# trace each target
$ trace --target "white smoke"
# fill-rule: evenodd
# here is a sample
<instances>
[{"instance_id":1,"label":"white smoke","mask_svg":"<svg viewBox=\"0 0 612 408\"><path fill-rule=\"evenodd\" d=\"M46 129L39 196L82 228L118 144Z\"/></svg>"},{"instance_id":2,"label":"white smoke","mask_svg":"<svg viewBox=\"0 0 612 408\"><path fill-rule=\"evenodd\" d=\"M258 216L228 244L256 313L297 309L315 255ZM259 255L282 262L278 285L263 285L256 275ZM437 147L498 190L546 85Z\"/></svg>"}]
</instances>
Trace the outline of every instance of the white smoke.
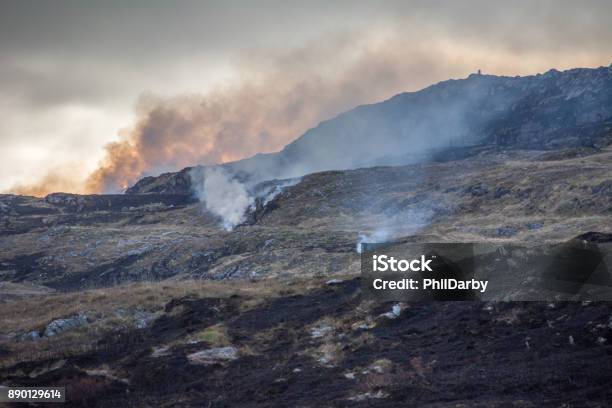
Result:
<instances>
[{"instance_id":1,"label":"white smoke","mask_svg":"<svg viewBox=\"0 0 612 408\"><path fill-rule=\"evenodd\" d=\"M390 231L384 230L378 230L368 233L360 233L358 237L356 248L357 253L362 253L362 245L366 243L383 243L390 239L392 235Z\"/></svg>"},{"instance_id":2,"label":"white smoke","mask_svg":"<svg viewBox=\"0 0 612 408\"><path fill-rule=\"evenodd\" d=\"M199 199L205 206L208 211L221 218L224 230L231 231L237 225L245 221L246 210L254 204L254 199L249 193L246 186L232 176L231 174L221 167L210 167L203 170L203 177L199 179L199 183L194 186Z\"/></svg>"},{"instance_id":3,"label":"white smoke","mask_svg":"<svg viewBox=\"0 0 612 408\"><path fill-rule=\"evenodd\" d=\"M300 177L294 178L282 181L277 184L263 195L261 197L262 201L262 205L265 206L288 187L294 186L299 183L303 179Z\"/></svg>"},{"instance_id":4,"label":"white smoke","mask_svg":"<svg viewBox=\"0 0 612 408\"><path fill-rule=\"evenodd\" d=\"M402 237L414 234L430 223L434 215L433 211L429 208L415 210L414 209L399 211L392 216L390 216L384 225L379 225L370 232L361 232L358 236L356 246L357 253L362 253L363 248L363 244L376 243L385 243L396 239Z\"/></svg>"}]
</instances>

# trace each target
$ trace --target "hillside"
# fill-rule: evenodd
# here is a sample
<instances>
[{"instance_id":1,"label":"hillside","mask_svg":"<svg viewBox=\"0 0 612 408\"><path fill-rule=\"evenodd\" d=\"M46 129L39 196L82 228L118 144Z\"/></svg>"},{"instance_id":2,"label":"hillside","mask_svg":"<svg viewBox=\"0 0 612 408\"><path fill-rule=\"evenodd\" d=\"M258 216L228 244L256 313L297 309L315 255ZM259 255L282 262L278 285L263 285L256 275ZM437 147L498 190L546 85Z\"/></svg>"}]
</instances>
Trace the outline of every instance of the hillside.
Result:
<instances>
[{"instance_id":1,"label":"hillside","mask_svg":"<svg viewBox=\"0 0 612 408\"><path fill-rule=\"evenodd\" d=\"M33 282L61 290L71 290L113 285L125 282L174 277L200 277L212 279L262 278L279 275L290 276L298 275L358 271L358 257L354 249L360 233L383 233L387 239L423 234L436 241L543 240L561 241L591 230L612 231L612 151L608 148L598 151L559 151L555 152L504 150L483 151L467 159L414 165L316 173L305 177L297 184L286 188L272 200L251 210L245 224L230 232L221 230L219 219L205 211L202 205L187 194L139 194L96 196L53 194L44 199L14 196L0 196L0 209L2 216L0 248L0 276L3 281Z\"/></svg>"},{"instance_id":2,"label":"hillside","mask_svg":"<svg viewBox=\"0 0 612 408\"><path fill-rule=\"evenodd\" d=\"M479 145L494 145L509 149L531 149L544 150L581 147L598 148L612 143L612 66L593 69L580 68L561 72L554 70L538 75L522 77L508 77L474 74L465 79L445 81L416 92L402 93L382 102L358 107L322 123L308 131L277 153L257 155L251 158L224 165L233 173L253 182L269 179L288 178L325 170L406 164L443 158L449 148ZM189 168L180 172L144 178L127 190L128 193L161 192L188 192L190 187Z\"/></svg>"}]
</instances>

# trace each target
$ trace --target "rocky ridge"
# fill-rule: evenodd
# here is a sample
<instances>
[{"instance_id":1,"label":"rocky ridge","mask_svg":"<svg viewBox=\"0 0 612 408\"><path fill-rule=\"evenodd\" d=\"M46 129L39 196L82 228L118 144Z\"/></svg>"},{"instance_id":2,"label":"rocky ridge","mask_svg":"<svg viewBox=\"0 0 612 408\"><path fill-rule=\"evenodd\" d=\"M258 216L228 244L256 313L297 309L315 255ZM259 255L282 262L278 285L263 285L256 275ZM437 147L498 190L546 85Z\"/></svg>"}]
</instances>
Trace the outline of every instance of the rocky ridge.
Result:
<instances>
[{"instance_id":1,"label":"rocky ridge","mask_svg":"<svg viewBox=\"0 0 612 408\"><path fill-rule=\"evenodd\" d=\"M380 165L398 165L457 157L458 152L464 155L473 154L478 151L478 146L496 146L507 149L551 150L568 149L599 149L612 143L612 63L611 66L591 69L579 68L561 72L553 69L543 74L521 77L510 77L474 74L465 79L444 81L417 92L402 93L382 102L361 106L324 122L309 130L278 153L264 154L224 165L229 170L243 179L258 181L269 179L294 177L325 170L337 170ZM191 179L189 175L190 167L175 173L167 173L157 177L147 177L128 189L126 193L169 192L190 192Z\"/></svg>"}]
</instances>

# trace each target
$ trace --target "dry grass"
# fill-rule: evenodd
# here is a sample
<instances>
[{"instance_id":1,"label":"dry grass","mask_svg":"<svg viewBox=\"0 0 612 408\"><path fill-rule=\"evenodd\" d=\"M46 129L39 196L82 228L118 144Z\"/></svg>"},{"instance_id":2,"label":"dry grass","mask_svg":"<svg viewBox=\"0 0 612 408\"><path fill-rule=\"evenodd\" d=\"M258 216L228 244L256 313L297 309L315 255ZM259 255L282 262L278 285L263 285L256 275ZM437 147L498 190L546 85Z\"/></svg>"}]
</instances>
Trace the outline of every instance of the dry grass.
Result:
<instances>
[{"instance_id":1,"label":"dry grass","mask_svg":"<svg viewBox=\"0 0 612 408\"><path fill-rule=\"evenodd\" d=\"M114 287L67 293L55 293L32 295L4 303L0 309L0 318L3 334L41 329L52 320L85 312L92 320L115 318L118 310L145 310L151 312L161 311L170 300L185 297L194 297L198 298L240 296L244 298L240 306L245 310L255 307L270 297L283 296L299 293L321 286L321 281L304 278L298 278L288 281L268 279L254 282L240 281L174 280L157 282L135 283Z\"/></svg>"},{"instance_id":2,"label":"dry grass","mask_svg":"<svg viewBox=\"0 0 612 408\"><path fill-rule=\"evenodd\" d=\"M182 339L183 342L205 342L211 347L221 347L230 345L230 338L228 334L227 329L224 325L220 323L206 328L200 331L190 334L186 339Z\"/></svg>"},{"instance_id":3,"label":"dry grass","mask_svg":"<svg viewBox=\"0 0 612 408\"><path fill-rule=\"evenodd\" d=\"M97 342L103 333L123 328L132 323L126 322L126 318L118 315L118 310L142 310L152 313L161 313L168 302L173 299L185 297L197 297L195 298L241 296L246 304L241 307L245 309L256 306L268 298L278 296L284 293L301 291L311 286L313 283L295 281L289 286L285 283L273 281L251 282L240 281L222 282L195 280L179 280L150 283L135 283L109 288L70 293L40 293L36 295L30 294L19 299L5 302L0 309L0 318L3 334L17 334L35 330L41 330L52 320L85 312L90 320L91 324L49 338L44 337L36 341L25 341L2 343L9 355L0 359L0 366L7 367L17 362L53 359L62 359L88 352L98 347ZM214 346L221 346L229 344L229 338L224 325L214 325L194 334L184 341L204 341Z\"/></svg>"}]
</instances>

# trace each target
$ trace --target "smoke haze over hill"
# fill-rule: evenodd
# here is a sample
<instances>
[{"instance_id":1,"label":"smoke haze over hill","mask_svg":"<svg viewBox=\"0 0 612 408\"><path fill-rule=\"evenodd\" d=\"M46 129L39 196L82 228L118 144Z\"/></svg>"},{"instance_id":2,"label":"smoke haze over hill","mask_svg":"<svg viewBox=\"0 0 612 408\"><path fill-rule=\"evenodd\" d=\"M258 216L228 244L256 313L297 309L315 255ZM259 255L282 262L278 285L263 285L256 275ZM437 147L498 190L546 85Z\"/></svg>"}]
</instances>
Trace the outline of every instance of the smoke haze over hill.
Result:
<instances>
[{"instance_id":1,"label":"smoke haze over hill","mask_svg":"<svg viewBox=\"0 0 612 408\"><path fill-rule=\"evenodd\" d=\"M143 96L138 103L136 125L124 133L121 141L109 144L106 148L106 155L97 170L88 177L85 190L92 192L115 192L123 190L144 175L156 174L196 164L212 165L246 158L255 154L278 151L312 126L360 103L377 101L404 89L409 89L439 78L444 70L440 63L452 65L453 75L472 70L472 64L456 60L460 57L439 46L439 50L432 53L431 48L406 44L398 37L376 40L366 39L356 47L353 40L343 36L324 45L315 43L303 48L275 54L268 53L253 55L241 64L244 76L237 84L205 94L178 95L173 97Z\"/></svg>"},{"instance_id":2,"label":"smoke haze over hill","mask_svg":"<svg viewBox=\"0 0 612 408\"><path fill-rule=\"evenodd\" d=\"M555 68L608 65L612 35L608 21L609 3L592 1L577 11L572 2L555 1L509 7L475 1L462 3L398 2L390 1L374 6L370 3L350 2L317 7L277 4L263 13L256 7L231 7L210 3L205 5L186 2L180 10L147 3L146 9L121 5L32 7L22 2L4 2L0 13L3 42L0 73L2 117L0 145L7 158L0 166L0 190L42 195L50 191L97 192L118 192L142 177L197 164L216 164L246 158L257 153L277 151L313 126L359 104L376 102L402 91L413 91L447 78L461 78L478 69L500 75L532 74ZM150 46L150 38L157 38L155 47ZM167 29L179 23L182 30ZM137 99L133 117L129 110Z\"/></svg>"}]
</instances>

